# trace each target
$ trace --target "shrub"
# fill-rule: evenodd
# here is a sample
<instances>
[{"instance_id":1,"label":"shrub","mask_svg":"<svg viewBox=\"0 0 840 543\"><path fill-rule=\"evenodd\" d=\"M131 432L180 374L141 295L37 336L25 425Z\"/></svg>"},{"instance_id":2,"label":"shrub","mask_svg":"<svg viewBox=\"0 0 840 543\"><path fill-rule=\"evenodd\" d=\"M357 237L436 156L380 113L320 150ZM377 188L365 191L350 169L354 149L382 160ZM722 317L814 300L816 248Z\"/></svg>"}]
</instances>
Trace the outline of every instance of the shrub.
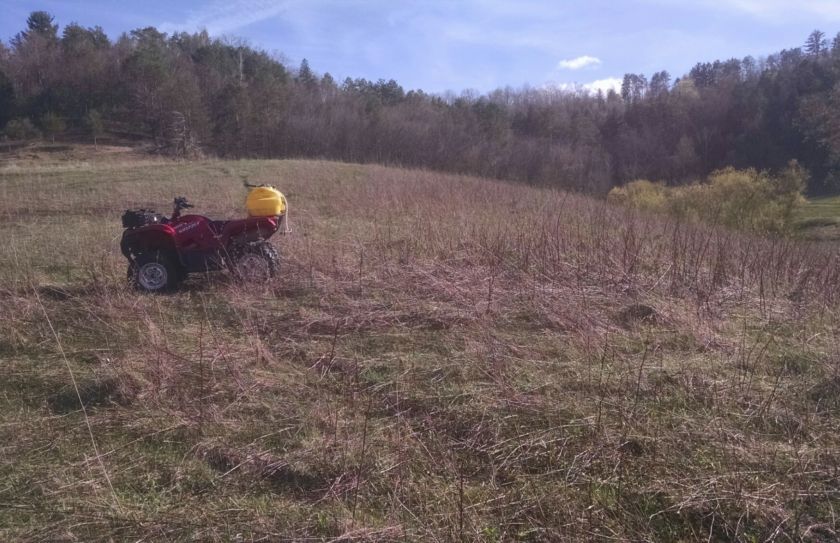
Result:
<instances>
[{"instance_id":1,"label":"shrub","mask_svg":"<svg viewBox=\"0 0 840 543\"><path fill-rule=\"evenodd\" d=\"M63 118L52 112L47 112L41 119L41 125L45 133L50 137L52 142L55 143L55 136L65 131L66 129L66 124Z\"/></svg>"},{"instance_id":2,"label":"shrub","mask_svg":"<svg viewBox=\"0 0 840 543\"><path fill-rule=\"evenodd\" d=\"M34 139L39 137L40 133L28 118L18 118L8 122L3 132L12 140L21 140Z\"/></svg>"},{"instance_id":3,"label":"shrub","mask_svg":"<svg viewBox=\"0 0 840 543\"><path fill-rule=\"evenodd\" d=\"M664 211L674 216L687 220L697 220L743 230L774 233L784 233L790 230L794 211L803 201L802 192L808 181L808 173L795 161L791 161L786 169L775 176L754 169L738 170L731 167L713 172L706 182L671 188L641 180L613 190L608 194L608 200L614 203L648 211Z\"/></svg>"},{"instance_id":4,"label":"shrub","mask_svg":"<svg viewBox=\"0 0 840 543\"><path fill-rule=\"evenodd\" d=\"M697 203L698 209L706 211L700 215L704 220L736 228L763 232L784 233L790 229L794 210L804 201L802 195L808 175L795 161L791 161L786 169L776 176L771 176L766 172L758 172L754 169L738 170L732 168L716 171L711 175L702 201Z\"/></svg>"},{"instance_id":5,"label":"shrub","mask_svg":"<svg viewBox=\"0 0 840 543\"><path fill-rule=\"evenodd\" d=\"M96 109L91 109L85 117L85 125L93 138L95 147L97 144L97 139L104 134L104 123L101 115Z\"/></svg>"},{"instance_id":6,"label":"shrub","mask_svg":"<svg viewBox=\"0 0 840 543\"><path fill-rule=\"evenodd\" d=\"M807 170L803 167L795 160L791 160L788 164L788 167L784 170L776 177L771 179L773 193L775 198L778 202L782 209L784 218L789 225L792 220L794 212L797 208L805 203L803 193L807 187L810 179L810 175Z\"/></svg>"},{"instance_id":7,"label":"shrub","mask_svg":"<svg viewBox=\"0 0 840 543\"><path fill-rule=\"evenodd\" d=\"M667 189L662 183L655 183L645 180L637 180L627 184L622 187L615 187L609 193L607 198L610 202L646 211L661 211L665 209L667 198L666 193Z\"/></svg>"},{"instance_id":8,"label":"shrub","mask_svg":"<svg viewBox=\"0 0 840 543\"><path fill-rule=\"evenodd\" d=\"M667 205L666 210L672 215L679 218L687 220L701 220L702 203L704 198L705 188L703 184L691 184L679 187L669 188L667 196Z\"/></svg>"},{"instance_id":9,"label":"shrub","mask_svg":"<svg viewBox=\"0 0 840 543\"><path fill-rule=\"evenodd\" d=\"M778 216L775 210L775 203L772 197L771 184L766 173L757 171L753 169L739 170L730 167L713 173L701 192L701 200L695 204L701 218L709 222L740 229L765 231L779 229Z\"/></svg>"}]
</instances>

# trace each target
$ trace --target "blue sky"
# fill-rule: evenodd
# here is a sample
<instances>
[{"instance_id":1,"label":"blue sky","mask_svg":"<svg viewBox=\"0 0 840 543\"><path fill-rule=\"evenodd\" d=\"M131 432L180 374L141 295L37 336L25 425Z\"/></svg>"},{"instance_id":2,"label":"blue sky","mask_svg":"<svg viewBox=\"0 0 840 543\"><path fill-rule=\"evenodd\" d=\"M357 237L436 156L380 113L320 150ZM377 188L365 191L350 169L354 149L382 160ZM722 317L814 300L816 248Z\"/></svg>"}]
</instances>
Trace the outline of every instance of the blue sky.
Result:
<instances>
[{"instance_id":1,"label":"blue sky","mask_svg":"<svg viewBox=\"0 0 840 543\"><path fill-rule=\"evenodd\" d=\"M473 90L484 92L503 86L584 85L602 88L613 84L627 72L650 74L665 68L676 77L686 72L695 62L752 55L757 57L801 44L815 27L833 37L840 29L840 0L567 0L364 0L154 0L109 2L98 0L1 0L0 38L6 41L24 26L29 11L45 10L53 14L60 25L75 21L86 26L101 25L111 37L137 27L154 26L166 31L207 29L213 35L244 39L252 45L280 56L294 67L305 57L317 73L329 72L335 77L394 78L406 88L421 88L430 92Z\"/></svg>"}]
</instances>

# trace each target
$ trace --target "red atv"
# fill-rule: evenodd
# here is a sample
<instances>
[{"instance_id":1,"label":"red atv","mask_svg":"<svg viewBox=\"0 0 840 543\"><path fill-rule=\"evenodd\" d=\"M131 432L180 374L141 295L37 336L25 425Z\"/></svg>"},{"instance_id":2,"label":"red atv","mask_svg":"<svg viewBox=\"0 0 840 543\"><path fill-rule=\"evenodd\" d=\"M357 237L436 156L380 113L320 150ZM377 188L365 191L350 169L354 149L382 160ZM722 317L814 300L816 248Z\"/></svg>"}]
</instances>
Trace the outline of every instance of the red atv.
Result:
<instances>
[{"instance_id":1,"label":"red atv","mask_svg":"<svg viewBox=\"0 0 840 543\"><path fill-rule=\"evenodd\" d=\"M229 269L236 277L250 281L267 281L279 271L279 256L277 250L267 241L283 224L284 216L266 217L252 217L237 220L217 221L198 215L181 215L182 210L194 207L183 197L174 199L174 210L171 218L145 209L127 210L122 218L124 230L121 242L121 251L128 260L128 279L137 289L148 292L158 292L175 288L188 274Z\"/></svg>"}]
</instances>

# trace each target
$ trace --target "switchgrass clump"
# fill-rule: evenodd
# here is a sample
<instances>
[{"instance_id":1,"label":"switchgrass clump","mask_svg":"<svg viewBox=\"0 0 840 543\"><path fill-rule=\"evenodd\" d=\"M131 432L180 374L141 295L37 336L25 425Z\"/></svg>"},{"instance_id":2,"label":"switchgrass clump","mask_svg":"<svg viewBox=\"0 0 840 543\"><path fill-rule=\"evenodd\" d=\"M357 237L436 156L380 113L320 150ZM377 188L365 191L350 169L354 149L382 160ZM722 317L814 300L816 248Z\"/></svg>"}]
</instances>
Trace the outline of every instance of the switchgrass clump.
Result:
<instances>
[{"instance_id":1,"label":"switchgrass clump","mask_svg":"<svg viewBox=\"0 0 840 543\"><path fill-rule=\"evenodd\" d=\"M266 161L116 164L96 161L85 167L52 169L48 163L0 174L0 232L9 242L0 248L0 354L5 372L0 388L0 437L2 441L0 535L5 539L326 540L552 541L557 540L833 540L840 527L832 511L840 496L837 385L840 372L837 253L831 247L645 214L576 195L487 180L389 168L308 161ZM243 173L253 181L277 184L290 198L292 236L275 240L283 258L280 277L269 284L242 287L221 274L191 277L176 294L142 296L126 287L124 263L117 247L120 211L134 205L163 207L174 195L186 195L211 217L241 214ZM90 409L71 408L70 373Z\"/></svg>"}]
</instances>

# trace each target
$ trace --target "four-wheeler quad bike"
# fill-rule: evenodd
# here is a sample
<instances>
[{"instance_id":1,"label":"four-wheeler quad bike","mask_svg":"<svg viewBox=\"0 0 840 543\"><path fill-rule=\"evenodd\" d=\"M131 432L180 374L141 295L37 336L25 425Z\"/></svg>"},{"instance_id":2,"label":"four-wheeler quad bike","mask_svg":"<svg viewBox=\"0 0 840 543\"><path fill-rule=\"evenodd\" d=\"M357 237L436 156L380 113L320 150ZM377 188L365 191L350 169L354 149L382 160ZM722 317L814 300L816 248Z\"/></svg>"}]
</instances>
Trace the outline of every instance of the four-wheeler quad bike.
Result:
<instances>
[{"instance_id":1,"label":"four-wheeler quad bike","mask_svg":"<svg viewBox=\"0 0 840 543\"><path fill-rule=\"evenodd\" d=\"M280 264L278 252L267 240L285 225L286 202L281 193L270 187L258 187L248 198L249 217L244 219L219 221L198 215L181 215L181 210L193 207L184 197L175 198L172 218L144 209L126 211L122 218L124 230L121 242L121 251L128 260L128 279L139 291L158 292L172 289L189 274L228 269L237 278L251 282L265 282L278 273Z\"/></svg>"}]
</instances>

